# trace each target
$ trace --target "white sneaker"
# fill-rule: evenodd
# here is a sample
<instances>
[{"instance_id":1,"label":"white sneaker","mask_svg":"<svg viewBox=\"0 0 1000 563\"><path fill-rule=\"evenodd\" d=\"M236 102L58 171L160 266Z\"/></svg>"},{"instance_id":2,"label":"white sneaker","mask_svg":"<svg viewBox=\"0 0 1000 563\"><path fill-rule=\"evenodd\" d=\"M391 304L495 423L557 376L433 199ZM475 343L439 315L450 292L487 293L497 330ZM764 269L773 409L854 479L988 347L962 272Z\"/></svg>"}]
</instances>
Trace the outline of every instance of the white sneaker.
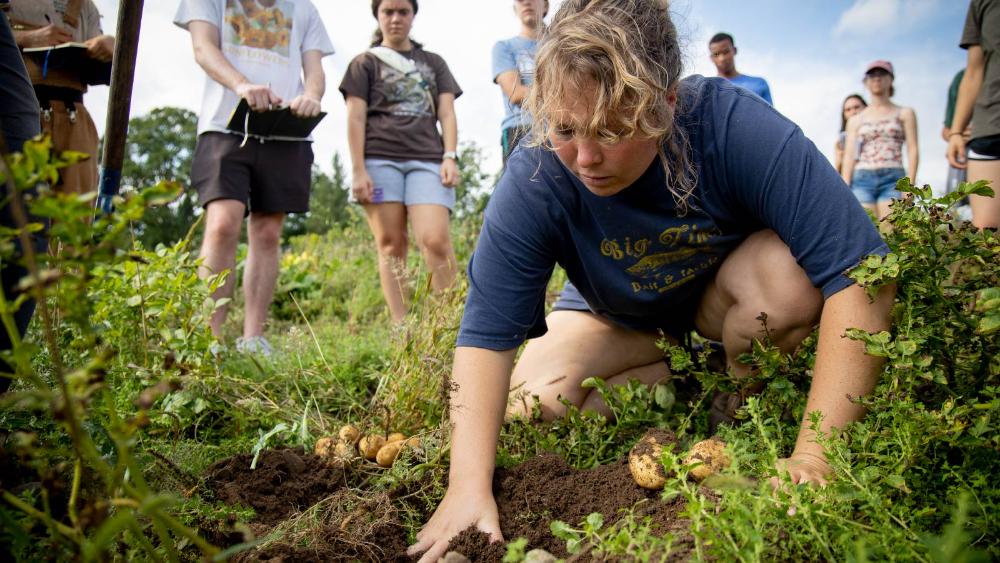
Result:
<instances>
[{"instance_id":1,"label":"white sneaker","mask_svg":"<svg viewBox=\"0 0 1000 563\"><path fill-rule=\"evenodd\" d=\"M247 338L240 337L236 341L235 347L237 351L249 355L259 355L265 358L270 358L273 353L273 349L269 342L262 336L256 336Z\"/></svg>"}]
</instances>

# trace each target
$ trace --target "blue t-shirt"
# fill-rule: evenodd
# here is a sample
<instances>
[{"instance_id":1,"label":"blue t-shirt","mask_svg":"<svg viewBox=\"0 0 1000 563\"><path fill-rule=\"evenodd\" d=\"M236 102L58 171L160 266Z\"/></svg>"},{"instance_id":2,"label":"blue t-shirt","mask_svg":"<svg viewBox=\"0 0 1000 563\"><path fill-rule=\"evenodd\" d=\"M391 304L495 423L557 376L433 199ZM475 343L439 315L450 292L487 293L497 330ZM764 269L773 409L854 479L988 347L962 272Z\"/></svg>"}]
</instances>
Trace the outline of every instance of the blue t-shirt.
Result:
<instances>
[{"instance_id":1,"label":"blue t-shirt","mask_svg":"<svg viewBox=\"0 0 1000 563\"><path fill-rule=\"evenodd\" d=\"M683 110L675 124L687 133L698 178L687 215L680 217L658 158L634 184L609 198L594 195L545 147L525 147L514 153L489 203L479 241L468 268L469 291L457 345L500 350L510 349L545 332L544 311L546 286L555 264L561 265L593 311L623 326L645 330L690 328L702 292L728 254L753 232L770 227L782 238L814 284L827 297L854 283L843 273L869 254L889 251L868 216L827 160L795 125L757 97L720 79L695 76L682 80L679 92Z\"/></svg>"},{"instance_id":2,"label":"blue t-shirt","mask_svg":"<svg viewBox=\"0 0 1000 563\"><path fill-rule=\"evenodd\" d=\"M729 81L736 85L749 90L764 99L768 104L773 105L773 103L768 84L765 79L758 77L741 74Z\"/></svg>"},{"instance_id":3,"label":"blue t-shirt","mask_svg":"<svg viewBox=\"0 0 1000 563\"><path fill-rule=\"evenodd\" d=\"M498 41L494 46L492 52L492 69L494 83L499 75L510 70L517 70L521 84L527 86L533 84L535 68L535 55L538 41L518 36L506 40ZM523 112L520 105L512 105L506 93L502 93L505 110L505 114L502 124L502 129L511 128L530 125L530 117Z\"/></svg>"}]
</instances>

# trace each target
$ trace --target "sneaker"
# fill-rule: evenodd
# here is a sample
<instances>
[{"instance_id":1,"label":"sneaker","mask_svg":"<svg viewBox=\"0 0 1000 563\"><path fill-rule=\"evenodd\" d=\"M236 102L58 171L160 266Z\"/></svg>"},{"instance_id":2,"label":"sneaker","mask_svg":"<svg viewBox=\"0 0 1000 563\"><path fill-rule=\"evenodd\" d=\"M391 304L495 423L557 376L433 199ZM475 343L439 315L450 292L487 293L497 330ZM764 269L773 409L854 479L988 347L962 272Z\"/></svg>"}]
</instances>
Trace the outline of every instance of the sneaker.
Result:
<instances>
[{"instance_id":1,"label":"sneaker","mask_svg":"<svg viewBox=\"0 0 1000 563\"><path fill-rule=\"evenodd\" d=\"M242 337L237 339L235 347L238 352L250 355L258 355L269 359L273 353L273 349L269 342L262 336L254 336L246 338Z\"/></svg>"}]
</instances>

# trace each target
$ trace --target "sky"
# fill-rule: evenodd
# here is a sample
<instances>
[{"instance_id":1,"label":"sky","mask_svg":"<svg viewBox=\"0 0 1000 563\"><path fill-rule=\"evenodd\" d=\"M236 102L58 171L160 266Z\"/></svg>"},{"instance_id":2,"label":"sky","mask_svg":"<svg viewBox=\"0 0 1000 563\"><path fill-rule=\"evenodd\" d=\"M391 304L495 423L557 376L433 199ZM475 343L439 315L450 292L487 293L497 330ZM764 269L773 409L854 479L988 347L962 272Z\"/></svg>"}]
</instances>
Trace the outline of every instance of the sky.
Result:
<instances>
[{"instance_id":1,"label":"sky","mask_svg":"<svg viewBox=\"0 0 1000 563\"><path fill-rule=\"evenodd\" d=\"M863 91L862 79L866 64L876 59L889 59L895 66L896 103L916 110L921 158L917 181L941 187L946 176L945 143L940 137L949 83L965 63L965 52L958 47L968 2L961 0L673 0L671 9L685 55L685 74L716 75L708 56L707 39L720 30L734 35L738 52L736 60L738 72L767 78L777 110L799 125L829 159L840 127L839 109L846 94ZM421 0L412 35L428 49L443 56L465 93L456 102L460 142L472 141L485 149L487 171L500 168L499 126L503 113L500 90L492 81L490 54L493 42L519 33L510 0ZM188 33L171 23L180 0L145 0L131 113L135 117L161 106L177 106L199 111L205 75L194 62ZM316 162L329 172L335 150L348 162L345 106L337 87L351 59L366 48L375 24L368 0L314 0L337 52L323 61L328 85L322 108L330 114L314 131ZM94 87L84 101L103 135L109 88ZM103 15L104 32L114 34L119 0L93 0ZM551 0L550 19L561 1Z\"/></svg>"}]
</instances>

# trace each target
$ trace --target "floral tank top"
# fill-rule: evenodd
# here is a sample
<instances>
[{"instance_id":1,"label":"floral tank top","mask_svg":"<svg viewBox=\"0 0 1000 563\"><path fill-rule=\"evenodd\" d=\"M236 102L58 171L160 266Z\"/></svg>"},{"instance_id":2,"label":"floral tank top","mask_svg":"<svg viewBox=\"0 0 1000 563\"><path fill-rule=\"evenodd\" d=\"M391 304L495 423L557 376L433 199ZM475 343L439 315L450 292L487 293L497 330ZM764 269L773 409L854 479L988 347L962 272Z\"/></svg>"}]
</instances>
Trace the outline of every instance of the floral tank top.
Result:
<instances>
[{"instance_id":1,"label":"floral tank top","mask_svg":"<svg viewBox=\"0 0 1000 563\"><path fill-rule=\"evenodd\" d=\"M891 116L867 121L863 114L858 130L858 137L860 144L860 153L856 167L858 169L901 168L903 160L902 147L905 141L905 133L900 114L901 110L897 109Z\"/></svg>"}]
</instances>

